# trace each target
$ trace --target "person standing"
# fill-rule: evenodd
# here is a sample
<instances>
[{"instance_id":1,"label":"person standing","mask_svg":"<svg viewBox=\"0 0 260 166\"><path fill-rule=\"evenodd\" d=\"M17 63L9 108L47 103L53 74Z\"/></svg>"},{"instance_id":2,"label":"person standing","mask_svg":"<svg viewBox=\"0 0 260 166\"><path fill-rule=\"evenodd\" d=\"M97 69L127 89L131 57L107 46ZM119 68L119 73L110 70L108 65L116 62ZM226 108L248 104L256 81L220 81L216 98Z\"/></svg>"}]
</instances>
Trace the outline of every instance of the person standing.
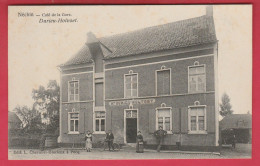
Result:
<instances>
[{"instance_id":1,"label":"person standing","mask_svg":"<svg viewBox=\"0 0 260 166\"><path fill-rule=\"evenodd\" d=\"M90 131L87 131L87 133L85 137L86 144L86 148L87 152L90 152L92 148L92 135Z\"/></svg>"},{"instance_id":2,"label":"person standing","mask_svg":"<svg viewBox=\"0 0 260 166\"><path fill-rule=\"evenodd\" d=\"M139 132L138 130L138 133L136 139L136 152L139 153L143 153L144 150L143 137L140 130Z\"/></svg>"},{"instance_id":3,"label":"person standing","mask_svg":"<svg viewBox=\"0 0 260 166\"><path fill-rule=\"evenodd\" d=\"M235 149L236 145L236 138L235 134L233 134L232 141L232 148Z\"/></svg>"},{"instance_id":4,"label":"person standing","mask_svg":"<svg viewBox=\"0 0 260 166\"><path fill-rule=\"evenodd\" d=\"M159 130L155 131L155 133L154 134L157 140L157 152L160 152L161 146L163 142L163 140L167 133L167 131L163 130L162 125L161 127L160 125Z\"/></svg>"},{"instance_id":5,"label":"person standing","mask_svg":"<svg viewBox=\"0 0 260 166\"><path fill-rule=\"evenodd\" d=\"M111 151L111 147L114 152L113 139L114 141L114 136L111 130L109 130L109 134L108 132L106 136L106 140L108 143L109 151Z\"/></svg>"},{"instance_id":6,"label":"person standing","mask_svg":"<svg viewBox=\"0 0 260 166\"><path fill-rule=\"evenodd\" d=\"M43 151L45 147L45 140L46 138L44 134L42 134L40 141L40 150Z\"/></svg>"}]
</instances>

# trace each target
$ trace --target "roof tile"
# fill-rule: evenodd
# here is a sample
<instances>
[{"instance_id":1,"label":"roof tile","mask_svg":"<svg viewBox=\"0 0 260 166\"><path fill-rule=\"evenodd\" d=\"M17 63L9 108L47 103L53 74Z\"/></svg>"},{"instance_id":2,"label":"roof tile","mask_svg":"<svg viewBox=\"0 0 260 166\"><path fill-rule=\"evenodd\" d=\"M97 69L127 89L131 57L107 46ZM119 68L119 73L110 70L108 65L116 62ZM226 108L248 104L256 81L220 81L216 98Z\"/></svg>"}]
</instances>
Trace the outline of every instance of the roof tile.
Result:
<instances>
[{"instance_id":1,"label":"roof tile","mask_svg":"<svg viewBox=\"0 0 260 166\"><path fill-rule=\"evenodd\" d=\"M107 37L98 38L101 45L102 50L104 54L104 59L107 59L139 54L170 49L185 47L203 44L215 42L217 41L213 17L205 15L204 16L188 19L166 24L146 28L139 30L115 35ZM93 59L87 45L84 45L82 49L64 64L62 65L68 65L84 63L90 62Z\"/></svg>"}]
</instances>

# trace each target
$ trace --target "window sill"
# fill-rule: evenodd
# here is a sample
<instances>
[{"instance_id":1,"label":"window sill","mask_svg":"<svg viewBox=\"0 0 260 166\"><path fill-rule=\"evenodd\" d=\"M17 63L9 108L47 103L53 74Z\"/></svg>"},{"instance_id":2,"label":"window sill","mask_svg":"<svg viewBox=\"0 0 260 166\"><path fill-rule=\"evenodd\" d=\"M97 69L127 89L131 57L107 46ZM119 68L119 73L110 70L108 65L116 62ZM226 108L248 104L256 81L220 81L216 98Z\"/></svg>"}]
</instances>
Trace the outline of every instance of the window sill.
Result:
<instances>
[{"instance_id":1,"label":"window sill","mask_svg":"<svg viewBox=\"0 0 260 166\"><path fill-rule=\"evenodd\" d=\"M193 92L189 91L188 94L193 94L204 93L208 91L191 91Z\"/></svg>"},{"instance_id":2,"label":"window sill","mask_svg":"<svg viewBox=\"0 0 260 166\"><path fill-rule=\"evenodd\" d=\"M91 134L106 134L106 132L104 131L95 131Z\"/></svg>"},{"instance_id":3,"label":"window sill","mask_svg":"<svg viewBox=\"0 0 260 166\"><path fill-rule=\"evenodd\" d=\"M167 133L165 134L169 135L173 135L173 132L171 131L166 131ZM158 130L160 129L156 129L156 131Z\"/></svg>"},{"instance_id":4,"label":"window sill","mask_svg":"<svg viewBox=\"0 0 260 166\"><path fill-rule=\"evenodd\" d=\"M75 100L71 101L67 101L70 103L72 103L81 102L79 100Z\"/></svg>"},{"instance_id":5,"label":"window sill","mask_svg":"<svg viewBox=\"0 0 260 166\"><path fill-rule=\"evenodd\" d=\"M124 99L134 99L139 97L137 96L131 96L127 97L124 97Z\"/></svg>"},{"instance_id":6,"label":"window sill","mask_svg":"<svg viewBox=\"0 0 260 166\"><path fill-rule=\"evenodd\" d=\"M172 95L173 94L157 94L156 97L164 97Z\"/></svg>"},{"instance_id":7,"label":"window sill","mask_svg":"<svg viewBox=\"0 0 260 166\"><path fill-rule=\"evenodd\" d=\"M76 134L81 134L78 132L68 132L68 134L73 134L71 135Z\"/></svg>"},{"instance_id":8,"label":"window sill","mask_svg":"<svg viewBox=\"0 0 260 166\"><path fill-rule=\"evenodd\" d=\"M189 131L188 134L208 134L207 131Z\"/></svg>"}]
</instances>

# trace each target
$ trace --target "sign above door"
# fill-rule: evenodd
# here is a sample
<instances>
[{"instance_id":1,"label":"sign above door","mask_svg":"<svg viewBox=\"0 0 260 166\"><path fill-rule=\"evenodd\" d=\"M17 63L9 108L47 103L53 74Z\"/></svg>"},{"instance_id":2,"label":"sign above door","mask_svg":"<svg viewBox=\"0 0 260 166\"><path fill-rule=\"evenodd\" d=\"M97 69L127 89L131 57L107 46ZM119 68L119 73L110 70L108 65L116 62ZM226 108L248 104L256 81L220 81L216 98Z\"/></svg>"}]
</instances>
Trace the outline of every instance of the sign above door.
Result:
<instances>
[{"instance_id":1,"label":"sign above door","mask_svg":"<svg viewBox=\"0 0 260 166\"><path fill-rule=\"evenodd\" d=\"M127 105L131 105L138 104L136 105L141 104L153 104L155 101L155 99L137 99L139 100L134 99L132 100L117 101L113 101L109 102L110 107L111 106L116 106Z\"/></svg>"}]
</instances>

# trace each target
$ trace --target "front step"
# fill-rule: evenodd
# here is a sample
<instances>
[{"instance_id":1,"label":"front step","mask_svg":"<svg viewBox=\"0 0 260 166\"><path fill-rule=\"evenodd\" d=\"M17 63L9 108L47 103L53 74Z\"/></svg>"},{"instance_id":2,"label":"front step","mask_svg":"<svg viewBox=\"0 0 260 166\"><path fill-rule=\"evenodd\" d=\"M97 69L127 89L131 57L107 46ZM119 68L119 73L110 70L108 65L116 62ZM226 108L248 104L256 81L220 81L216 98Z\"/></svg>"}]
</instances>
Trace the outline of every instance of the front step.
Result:
<instances>
[{"instance_id":1,"label":"front step","mask_svg":"<svg viewBox=\"0 0 260 166\"><path fill-rule=\"evenodd\" d=\"M127 143L122 146L127 147L134 147L135 148L136 147L136 143Z\"/></svg>"},{"instance_id":2,"label":"front step","mask_svg":"<svg viewBox=\"0 0 260 166\"><path fill-rule=\"evenodd\" d=\"M132 147L136 147L136 143L127 143L128 145Z\"/></svg>"}]
</instances>

